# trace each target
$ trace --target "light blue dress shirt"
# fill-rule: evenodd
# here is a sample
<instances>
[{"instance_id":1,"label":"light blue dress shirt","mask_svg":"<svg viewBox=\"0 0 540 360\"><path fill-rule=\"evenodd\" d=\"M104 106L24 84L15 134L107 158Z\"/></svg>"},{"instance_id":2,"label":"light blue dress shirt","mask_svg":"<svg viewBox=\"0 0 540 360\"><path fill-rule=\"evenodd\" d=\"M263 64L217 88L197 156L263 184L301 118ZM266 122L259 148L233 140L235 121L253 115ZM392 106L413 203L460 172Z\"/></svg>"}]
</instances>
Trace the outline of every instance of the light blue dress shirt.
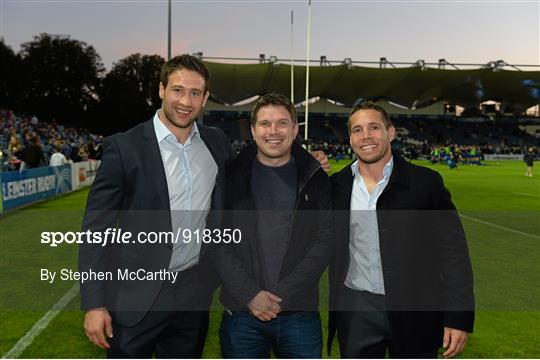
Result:
<instances>
[{"instance_id":1,"label":"light blue dress shirt","mask_svg":"<svg viewBox=\"0 0 540 360\"><path fill-rule=\"evenodd\" d=\"M350 235L349 249L350 253L350 261L347 275L344 285L352 289L357 290L368 291L375 294L385 295L380 252L378 226L376 210L377 201L387 185L393 168L393 159L392 157L384 167L383 172L383 177L370 194L363 178L359 171L357 159L351 166L354 178L351 198Z\"/></svg>"},{"instance_id":2,"label":"light blue dress shirt","mask_svg":"<svg viewBox=\"0 0 540 360\"><path fill-rule=\"evenodd\" d=\"M191 133L184 144L180 143L174 135L161 121L158 116L160 109L153 118L154 127L165 171L170 202L172 230L175 235L179 229L189 229L193 235L198 228L201 232L199 242L192 236L191 241L186 242L182 239L173 245L172 255L169 267L169 271L183 271L198 264L202 238L202 231L205 227L207 216L210 208L212 192L215 184L218 168L216 163L201 137L196 122L192 127Z\"/></svg>"}]
</instances>

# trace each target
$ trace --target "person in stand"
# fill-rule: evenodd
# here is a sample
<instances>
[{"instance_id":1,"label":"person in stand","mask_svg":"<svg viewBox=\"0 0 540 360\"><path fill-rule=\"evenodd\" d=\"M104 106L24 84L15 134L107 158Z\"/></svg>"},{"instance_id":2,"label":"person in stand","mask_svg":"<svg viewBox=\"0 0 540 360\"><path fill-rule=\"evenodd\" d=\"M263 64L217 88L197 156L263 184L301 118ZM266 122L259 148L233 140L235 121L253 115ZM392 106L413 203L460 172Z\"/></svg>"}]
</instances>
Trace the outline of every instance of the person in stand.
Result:
<instances>
[{"instance_id":1,"label":"person in stand","mask_svg":"<svg viewBox=\"0 0 540 360\"><path fill-rule=\"evenodd\" d=\"M61 146L57 143L55 146L49 162L49 166L60 166L68 163L68 162L65 156L62 152L61 150Z\"/></svg>"},{"instance_id":2,"label":"person in stand","mask_svg":"<svg viewBox=\"0 0 540 360\"><path fill-rule=\"evenodd\" d=\"M33 134L28 138L28 143L23 151L23 160L26 168L36 168L43 164L44 160L44 156L42 148L40 144L40 141L37 135Z\"/></svg>"}]
</instances>

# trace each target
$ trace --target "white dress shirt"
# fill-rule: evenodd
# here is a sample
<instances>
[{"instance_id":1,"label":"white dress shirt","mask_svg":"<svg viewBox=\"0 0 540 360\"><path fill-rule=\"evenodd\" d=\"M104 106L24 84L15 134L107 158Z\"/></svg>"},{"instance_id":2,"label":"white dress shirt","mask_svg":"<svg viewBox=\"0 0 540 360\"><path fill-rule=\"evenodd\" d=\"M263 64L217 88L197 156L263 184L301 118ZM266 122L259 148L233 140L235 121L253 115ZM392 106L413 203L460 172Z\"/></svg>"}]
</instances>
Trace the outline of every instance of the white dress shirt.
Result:
<instances>
[{"instance_id":1,"label":"white dress shirt","mask_svg":"<svg viewBox=\"0 0 540 360\"><path fill-rule=\"evenodd\" d=\"M215 183L218 170L218 166L201 137L196 123L193 124L191 132L185 143L181 144L168 128L161 121L158 116L160 109L153 118L154 127L165 171L169 196L171 215L172 230L175 235L179 229L189 229L193 234L198 228L201 232L200 238L202 242L202 231L205 227L207 217L211 203L211 197ZM191 241L187 243L181 240L174 244L169 270L174 271L182 271L198 264L201 245L193 236Z\"/></svg>"},{"instance_id":2,"label":"white dress shirt","mask_svg":"<svg viewBox=\"0 0 540 360\"><path fill-rule=\"evenodd\" d=\"M350 240L349 244L350 260L347 276L344 285L354 290L359 290L368 291L375 294L385 295L380 252L378 226L376 208L378 199L387 185L393 168L393 159L392 157L384 167L383 172L383 177L370 194L363 178L359 171L357 159L351 166L354 178L351 199L350 232Z\"/></svg>"}]
</instances>

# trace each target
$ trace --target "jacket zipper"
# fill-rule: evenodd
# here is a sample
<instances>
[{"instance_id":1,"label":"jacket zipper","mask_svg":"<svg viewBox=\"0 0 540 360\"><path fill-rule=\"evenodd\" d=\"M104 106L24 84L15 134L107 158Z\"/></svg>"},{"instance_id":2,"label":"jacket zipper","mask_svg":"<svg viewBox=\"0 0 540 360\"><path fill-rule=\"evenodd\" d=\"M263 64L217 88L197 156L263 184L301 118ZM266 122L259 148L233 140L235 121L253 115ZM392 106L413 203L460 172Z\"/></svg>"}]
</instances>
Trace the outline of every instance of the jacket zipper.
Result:
<instances>
[{"instance_id":1,"label":"jacket zipper","mask_svg":"<svg viewBox=\"0 0 540 360\"><path fill-rule=\"evenodd\" d=\"M301 196L304 189L307 184L313 176L318 170L320 168L315 168L307 178L305 182L299 190L298 192L298 196L296 205L294 209L293 208L293 213L291 219L291 225L289 229L288 238L288 245L286 246L290 246L292 232L296 216L300 202ZM278 281L281 280L281 269L280 272L280 276Z\"/></svg>"}]
</instances>

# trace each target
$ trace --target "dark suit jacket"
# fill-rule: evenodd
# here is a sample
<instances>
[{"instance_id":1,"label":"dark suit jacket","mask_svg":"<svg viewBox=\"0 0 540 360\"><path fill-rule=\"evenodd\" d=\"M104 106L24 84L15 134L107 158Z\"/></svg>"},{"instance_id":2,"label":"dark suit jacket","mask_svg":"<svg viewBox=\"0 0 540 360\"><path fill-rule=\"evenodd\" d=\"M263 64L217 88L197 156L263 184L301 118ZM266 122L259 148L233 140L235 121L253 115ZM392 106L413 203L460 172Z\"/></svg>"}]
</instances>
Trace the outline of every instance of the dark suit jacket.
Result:
<instances>
[{"instance_id":1,"label":"dark suit jacket","mask_svg":"<svg viewBox=\"0 0 540 360\"><path fill-rule=\"evenodd\" d=\"M282 298L281 309L288 311L299 311L318 310L318 283L321 275L328 264L330 247L332 242L331 205L330 185L328 177L314 158L298 144L294 142L292 153L297 162L298 174L298 190L297 201L293 216L288 242L276 288L269 288L265 286L261 260L261 248L257 227L257 211L250 184L252 164L257 152L255 144L241 152L237 159L227 166L226 211L224 226L242 230L242 241L238 244L225 244L214 248L216 253L212 258L224 284L221 291L221 303L230 310L246 310L247 305L260 290L267 290Z\"/></svg>"},{"instance_id":2,"label":"dark suit jacket","mask_svg":"<svg viewBox=\"0 0 540 360\"><path fill-rule=\"evenodd\" d=\"M169 197L165 172L152 120L150 120L131 129L126 132L113 135L104 140L102 161L88 197L87 206L83 224L83 230L103 231L108 228L120 228L124 231L130 231L135 235L141 231L172 231ZM139 322L152 304L162 285L162 281L96 281L81 282L81 309L105 307L113 311L123 310L116 314L115 321L124 326L132 326ZM114 272L118 269L144 269L148 271L158 271L168 268L172 251L172 244L114 244L106 246L85 243L80 246L79 257L79 271L110 271ZM201 137L218 165L218 172L212 196L212 210L219 210L223 209L224 193L224 164L232 155L232 150L223 132L216 128L198 125ZM214 211L207 220L207 227L217 226L220 220ZM199 260L199 267L204 272L205 257L207 246L203 243Z\"/></svg>"},{"instance_id":3,"label":"dark suit jacket","mask_svg":"<svg viewBox=\"0 0 540 360\"><path fill-rule=\"evenodd\" d=\"M441 346L444 326L472 332L474 319L473 275L465 235L457 212L439 174L427 168L411 164L394 154L394 166L388 184L376 203L381 258L388 315L394 343L403 354L410 353L414 354L425 353ZM344 283L349 265L350 207L353 178L352 170L348 166L332 177L333 205L335 212L336 246L330 269L330 302L332 310L347 310L336 309L339 293L338 289ZM331 313L329 324L330 343L335 331L334 319L335 314Z\"/></svg>"}]
</instances>

